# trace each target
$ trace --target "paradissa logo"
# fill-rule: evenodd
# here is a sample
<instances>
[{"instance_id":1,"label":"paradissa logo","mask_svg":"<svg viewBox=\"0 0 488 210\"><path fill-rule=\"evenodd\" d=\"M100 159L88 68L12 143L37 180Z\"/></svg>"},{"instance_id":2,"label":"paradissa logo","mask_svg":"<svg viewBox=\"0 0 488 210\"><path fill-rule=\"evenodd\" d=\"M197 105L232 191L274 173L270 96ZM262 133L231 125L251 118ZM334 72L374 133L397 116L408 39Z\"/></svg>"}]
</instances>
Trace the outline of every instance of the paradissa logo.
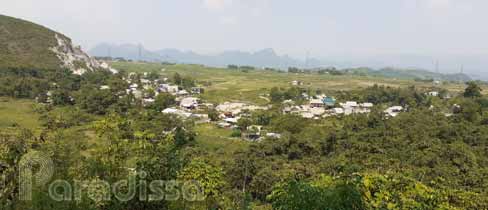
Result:
<instances>
[{"instance_id":1,"label":"paradissa logo","mask_svg":"<svg viewBox=\"0 0 488 210\"><path fill-rule=\"evenodd\" d=\"M48 186L49 192L49 196L56 201L81 201L84 193L90 199L97 202L108 201L114 199L125 202L137 199L141 201L160 201L164 200L173 201L183 199L190 201L201 201L205 200L204 190L197 181L180 181L172 180L168 181L158 180L148 182L146 179L147 173L142 171L140 172L134 172L126 179L118 181L112 184L97 178L89 181L72 181L71 183L65 180L57 180L49 182L53 176L54 168L52 160L41 152L33 151L23 156L20 162L19 173L19 200L28 201L32 200L33 187L43 187Z\"/></svg>"}]
</instances>

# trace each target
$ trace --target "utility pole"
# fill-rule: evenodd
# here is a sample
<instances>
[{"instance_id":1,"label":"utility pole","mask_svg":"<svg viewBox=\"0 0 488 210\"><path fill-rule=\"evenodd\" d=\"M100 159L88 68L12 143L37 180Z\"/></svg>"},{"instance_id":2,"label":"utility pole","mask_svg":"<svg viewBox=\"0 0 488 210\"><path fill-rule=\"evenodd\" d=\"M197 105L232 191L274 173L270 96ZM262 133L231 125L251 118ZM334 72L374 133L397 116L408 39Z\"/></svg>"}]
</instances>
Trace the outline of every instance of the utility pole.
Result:
<instances>
[{"instance_id":1,"label":"utility pole","mask_svg":"<svg viewBox=\"0 0 488 210\"><path fill-rule=\"evenodd\" d=\"M307 70L309 67L309 63L310 51L307 51L306 54L306 58L305 63Z\"/></svg>"},{"instance_id":2,"label":"utility pole","mask_svg":"<svg viewBox=\"0 0 488 210\"><path fill-rule=\"evenodd\" d=\"M138 49L138 60L141 61L142 59L142 46L139 42Z\"/></svg>"},{"instance_id":3,"label":"utility pole","mask_svg":"<svg viewBox=\"0 0 488 210\"><path fill-rule=\"evenodd\" d=\"M436 60L435 67L436 73L440 74L439 73L439 62L440 61Z\"/></svg>"}]
</instances>

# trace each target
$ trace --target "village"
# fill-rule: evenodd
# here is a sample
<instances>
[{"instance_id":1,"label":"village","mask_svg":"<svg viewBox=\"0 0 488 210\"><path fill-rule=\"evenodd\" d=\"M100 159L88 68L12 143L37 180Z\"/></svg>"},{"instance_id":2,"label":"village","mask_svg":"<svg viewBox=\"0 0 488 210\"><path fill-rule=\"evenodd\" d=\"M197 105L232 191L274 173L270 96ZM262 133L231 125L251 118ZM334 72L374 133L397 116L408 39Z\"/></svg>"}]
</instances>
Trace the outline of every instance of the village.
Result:
<instances>
[{"instance_id":1,"label":"village","mask_svg":"<svg viewBox=\"0 0 488 210\"><path fill-rule=\"evenodd\" d=\"M136 99L141 100L144 106L148 106L155 102L155 98L160 94L165 93L170 94L175 97L175 105L161 111L166 114L172 114L177 116L184 120L192 120L196 123L212 123L216 126L223 129L238 129L239 120L244 117L249 117L252 112L259 110L265 111L273 108L272 104L261 106L239 101L229 101L218 104L209 103L201 99L201 95L206 90L202 87L198 87L184 88L175 84L169 78L155 79L149 79L147 72L140 75L133 73L129 73L128 78L124 78L129 84L129 88L126 90L127 94L133 94ZM303 92L302 96L305 103L299 104L292 100L283 100L280 107L283 114L295 115L307 119L313 119L315 120L345 115L358 114L368 114L374 106L374 104L366 101L359 102L355 101L349 101L339 102L332 96L320 95L310 96ZM261 131L263 126L250 125L243 130L249 131L244 135L246 139L257 140L267 137L270 138L280 138L281 134ZM392 106L384 110L385 116L390 117L395 117L406 109L401 106ZM291 86L298 86L302 83L298 81L292 81ZM430 92L429 95L438 96L438 92ZM109 86L105 85L99 89L109 89ZM209 116L210 111L213 111L215 116Z\"/></svg>"},{"instance_id":2,"label":"village","mask_svg":"<svg viewBox=\"0 0 488 210\"><path fill-rule=\"evenodd\" d=\"M194 85L190 87L185 87L176 84L170 79L166 77L161 78L152 76L147 71L141 74L130 72L124 80L129 84L125 92L133 95L135 99L141 102L144 107L150 106L156 101L156 97L161 94L169 94L174 96L174 105L168 107L161 111L162 113L175 115L185 121L191 120L198 124L206 123L210 123L221 129L241 129L247 131L241 136L245 139L252 140L259 140L265 138L280 138L282 134L263 131L263 126L253 125L242 128L238 125L241 118L249 117L254 112L259 110L265 111L270 109L278 105L283 115L295 115L305 119L316 120L350 115L355 114L369 114L376 104L366 101L347 101L339 102L335 97L322 94L310 96L306 92L302 93L300 102L294 101L289 99L281 101L281 104L255 105L248 102L236 101L228 101L218 104L207 102L200 96L205 93L205 88ZM398 116L401 112L405 112L408 108L398 105L394 105L383 110L385 117L389 118ZM429 91L424 94L431 97L439 97L440 93L437 91ZM295 80L290 82L290 85L297 87L303 85L303 82ZM110 90L110 85L100 85L99 90ZM47 103L51 102L51 92L47 92ZM452 115L451 113L445 113L446 117ZM269 94L265 94L262 98L269 97ZM456 104L454 108L461 108Z\"/></svg>"},{"instance_id":3,"label":"village","mask_svg":"<svg viewBox=\"0 0 488 210\"><path fill-rule=\"evenodd\" d=\"M289 99L284 100L279 104L270 104L258 106L248 102L238 101L228 101L218 104L211 103L202 99L201 95L205 93L205 88L194 85L187 87L175 84L173 80L166 77L159 77L151 76L147 71L141 74L130 72L124 80L128 83L128 87L125 91L126 94L130 94L145 107L151 106L155 102L158 95L163 94L168 94L174 97L174 103L169 107L164 108L161 112L167 114L171 114L177 116L185 121L190 120L198 124L206 123L213 124L217 127L223 129L243 130L242 138L249 140L259 140L265 138L280 138L282 134L271 132L266 132L262 126L254 125L248 125L244 128L238 124L240 119L250 117L252 113L259 110L266 111L278 105L283 115L294 115L304 119L317 120L335 117L346 116L356 114L369 114L376 105L367 101L346 101L340 102L333 96L321 94L311 96L304 92L301 95L300 102ZM408 111L406 107L395 105L382 110L386 118L396 117L402 112ZM303 81L290 81L290 87L297 87L303 85ZM440 93L436 91L425 92L425 95L432 97L439 97ZM110 85L100 85L99 90L110 90ZM51 92L47 92L47 103L51 102ZM261 98L268 99L269 94L264 94ZM451 113L446 113L446 117L452 115Z\"/></svg>"}]
</instances>

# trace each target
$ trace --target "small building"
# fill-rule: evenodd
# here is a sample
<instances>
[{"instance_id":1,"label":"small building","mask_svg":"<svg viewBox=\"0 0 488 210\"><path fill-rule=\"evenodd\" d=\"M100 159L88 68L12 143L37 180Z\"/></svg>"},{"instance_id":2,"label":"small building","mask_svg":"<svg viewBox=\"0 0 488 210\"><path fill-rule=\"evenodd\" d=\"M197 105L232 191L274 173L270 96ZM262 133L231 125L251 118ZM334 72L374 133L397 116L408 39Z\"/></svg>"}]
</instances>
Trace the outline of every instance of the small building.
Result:
<instances>
[{"instance_id":1,"label":"small building","mask_svg":"<svg viewBox=\"0 0 488 210\"><path fill-rule=\"evenodd\" d=\"M194 94L203 94L204 92L204 88L198 87L195 87L191 88L191 93Z\"/></svg>"},{"instance_id":2,"label":"small building","mask_svg":"<svg viewBox=\"0 0 488 210\"><path fill-rule=\"evenodd\" d=\"M159 84L157 88L155 89L159 92L171 93L173 94L179 91L179 87L177 86L172 86L168 84Z\"/></svg>"},{"instance_id":3,"label":"small building","mask_svg":"<svg viewBox=\"0 0 488 210\"><path fill-rule=\"evenodd\" d=\"M208 115L209 114L192 114L191 117L192 118L198 119L196 121L196 123L209 123L211 121Z\"/></svg>"},{"instance_id":4,"label":"small building","mask_svg":"<svg viewBox=\"0 0 488 210\"><path fill-rule=\"evenodd\" d=\"M129 91L133 93L131 94L133 94L135 98L140 99L143 97L143 92L139 90L135 89L137 90L133 90Z\"/></svg>"},{"instance_id":5,"label":"small building","mask_svg":"<svg viewBox=\"0 0 488 210\"><path fill-rule=\"evenodd\" d=\"M294 86L299 86L303 85L303 82L301 81L295 80L290 83Z\"/></svg>"},{"instance_id":6,"label":"small building","mask_svg":"<svg viewBox=\"0 0 488 210\"><path fill-rule=\"evenodd\" d=\"M341 103L341 105L343 108L348 107L355 108L353 107L358 107L358 103L354 101L348 101L345 103Z\"/></svg>"},{"instance_id":7,"label":"small building","mask_svg":"<svg viewBox=\"0 0 488 210\"><path fill-rule=\"evenodd\" d=\"M141 83L146 85L151 84L151 81L147 79L141 79L141 81L140 79Z\"/></svg>"},{"instance_id":8,"label":"small building","mask_svg":"<svg viewBox=\"0 0 488 210\"><path fill-rule=\"evenodd\" d=\"M294 105L295 103L293 100L289 99L285 100L282 102L282 104L287 105Z\"/></svg>"},{"instance_id":9,"label":"small building","mask_svg":"<svg viewBox=\"0 0 488 210\"><path fill-rule=\"evenodd\" d=\"M303 118L310 119L314 118L314 114L310 112L305 112L301 113L301 115Z\"/></svg>"},{"instance_id":10,"label":"small building","mask_svg":"<svg viewBox=\"0 0 488 210\"><path fill-rule=\"evenodd\" d=\"M372 103L367 102L365 103L360 104L360 105L362 108L366 108L370 109L373 108L374 104Z\"/></svg>"},{"instance_id":11,"label":"small building","mask_svg":"<svg viewBox=\"0 0 488 210\"><path fill-rule=\"evenodd\" d=\"M331 114L338 115L344 114L345 112L343 108L334 108L332 109L331 110Z\"/></svg>"},{"instance_id":12,"label":"small building","mask_svg":"<svg viewBox=\"0 0 488 210\"><path fill-rule=\"evenodd\" d=\"M384 111L387 116L394 117L398 116L398 114L402 112L404 108L401 106L394 106L390 107Z\"/></svg>"},{"instance_id":13,"label":"small building","mask_svg":"<svg viewBox=\"0 0 488 210\"><path fill-rule=\"evenodd\" d=\"M225 117L224 122L232 124L237 124L237 123L239 119L240 118L226 118Z\"/></svg>"},{"instance_id":14,"label":"small building","mask_svg":"<svg viewBox=\"0 0 488 210\"><path fill-rule=\"evenodd\" d=\"M343 106L344 113L345 115L349 115L355 113L355 109L358 107L358 103L353 101L348 101L345 103L341 103L342 108Z\"/></svg>"},{"instance_id":15,"label":"small building","mask_svg":"<svg viewBox=\"0 0 488 210\"><path fill-rule=\"evenodd\" d=\"M146 106L155 102L155 99L151 98L144 98L143 101L143 105Z\"/></svg>"},{"instance_id":16,"label":"small building","mask_svg":"<svg viewBox=\"0 0 488 210\"><path fill-rule=\"evenodd\" d=\"M312 113L315 116L320 116L324 114L325 113L325 109L321 107L315 107L313 108L312 108L309 110L311 114Z\"/></svg>"},{"instance_id":17,"label":"small building","mask_svg":"<svg viewBox=\"0 0 488 210\"><path fill-rule=\"evenodd\" d=\"M172 108L168 108L164 110L163 109L162 113L169 114L173 114L178 116L184 119L188 118L192 116L192 113L186 112L178 109Z\"/></svg>"},{"instance_id":18,"label":"small building","mask_svg":"<svg viewBox=\"0 0 488 210\"><path fill-rule=\"evenodd\" d=\"M106 90L110 89L110 86L106 85L102 85L101 87L100 85L100 90Z\"/></svg>"},{"instance_id":19,"label":"small building","mask_svg":"<svg viewBox=\"0 0 488 210\"><path fill-rule=\"evenodd\" d=\"M189 92L185 90L181 90L177 92L176 95L179 96L184 96L182 97L186 96L189 96Z\"/></svg>"},{"instance_id":20,"label":"small building","mask_svg":"<svg viewBox=\"0 0 488 210\"><path fill-rule=\"evenodd\" d=\"M197 108L199 103L199 99L194 97L186 97L188 98L183 98L180 103L180 107L187 109L195 109Z\"/></svg>"},{"instance_id":21,"label":"small building","mask_svg":"<svg viewBox=\"0 0 488 210\"><path fill-rule=\"evenodd\" d=\"M217 127L224 128L229 128L233 125L232 124L225 122L221 122L217 124L219 126Z\"/></svg>"},{"instance_id":22,"label":"small building","mask_svg":"<svg viewBox=\"0 0 488 210\"><path fill-rule=\"evenodd\" d=\"M134 83L130 85L129 88L134 90L138 88L139 85L135 83Z\"/></svg>"},{"instance_id":23,"label":"small building","mask_svg":"<svg viewBox=\"0 0 488 210\"><path fill-rule=\"evenodd\" d=\"M439 92L435 91L432 91L427 93L428 96L437 97L440 95Z\"/></svg>"},{"instance_id":24,"label":"small building","mask_svg":"<svg viewBox=\"0 0 488 210\"><path fill-rule=\"evenodd\" d=\"M325 106L324 102L320 99L311 99L310 102L310 107L312 108L323 107Z\"/></svg>"},{"instance_id":25,"label":"small building","mask_svg":"<svg viewBox=\"0 0 488 210\"><path fill-rule=\"evenodd\" d=\"M266 137L274 139L280 139L281 138L281 134L275 133L266 133Z\"/></svg>"},{"instance_id":26,"label":"small building","mask_svg":"<svg viewBox=\"0 0 488 210\"><path fill-rule=\"evenodd\" d=\"M334 107L336 103L336 99L332 97L327 96L322 99L322 100L325 106L328 107Z\"/></svg>"}]
</instances>

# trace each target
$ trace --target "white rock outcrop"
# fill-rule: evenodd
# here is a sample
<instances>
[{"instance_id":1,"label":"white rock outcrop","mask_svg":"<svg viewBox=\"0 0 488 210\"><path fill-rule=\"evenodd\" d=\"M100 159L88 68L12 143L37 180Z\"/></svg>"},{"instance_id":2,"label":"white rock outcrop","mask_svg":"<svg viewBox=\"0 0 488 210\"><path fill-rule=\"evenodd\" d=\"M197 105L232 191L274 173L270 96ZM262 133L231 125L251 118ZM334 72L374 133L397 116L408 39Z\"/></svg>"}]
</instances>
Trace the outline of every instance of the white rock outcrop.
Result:
<instances>
[{"instance_id":1,"label":"white rock outcrop","mask_svg":"<svg viewBox=\"0 0 488 210\"><path fill-rule=\"evenodd\" d=\"M49 49L55 53L62 63L63 67L70 69L74 74L81 75L89 71L94 71L98 69L103 69L108 70L113 73L117 73L118 71L112 68L106 63L100 63L96 60L91 57L81 50L81 47L74 47L69 39L67 39L55 33L55 37L58 45Z\"/></svg>"}]
</instances>

